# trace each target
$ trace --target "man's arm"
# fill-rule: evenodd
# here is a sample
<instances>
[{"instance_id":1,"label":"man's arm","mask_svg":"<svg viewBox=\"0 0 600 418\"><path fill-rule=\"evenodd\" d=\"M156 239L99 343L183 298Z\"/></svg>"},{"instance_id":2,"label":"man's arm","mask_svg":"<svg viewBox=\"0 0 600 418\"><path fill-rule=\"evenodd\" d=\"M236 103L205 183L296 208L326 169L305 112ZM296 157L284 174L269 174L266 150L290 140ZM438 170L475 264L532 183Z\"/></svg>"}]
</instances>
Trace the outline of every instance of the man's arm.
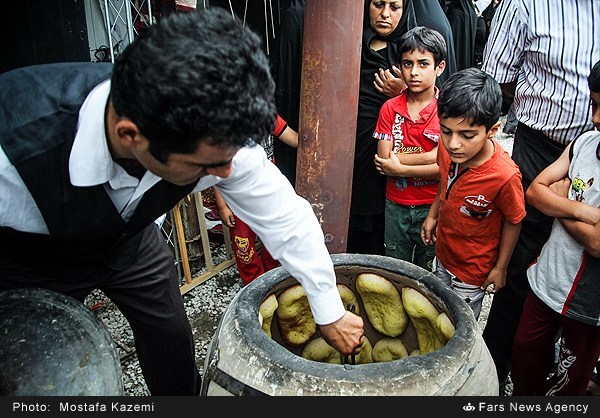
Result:
<instances>
[{"instance_id":1,"label":"man's arm","mask_svg":"<svg viewBox=\"0 0 600 418\"><path fill-rule=\"evenodd\" d=\"M393 147L393 142L389 140L383 139L379 139L378 141L377 148L377 152L376 156L380 159L385 159L389 158L390 154L392 153ZM377 166L377 161L378 159L376 157L375 162Z\"/></svg>"},{"instance_id":2,"label":"man's arm","mask_svg":"<svg viewBox=\"0 0 600 418\"><path fill-rule=\"evenodd\" d=\"M514 98L516 82L522 64L526 46L526 37L527 31L526 22L522 22L519 7L520 2L512 1L502 1L496 9L490 27L490 32L484 49L482 70L494 77L500 84L503 91Z\"/></svg>"},{"instance_id":3,"label":"man's arm","mask_svg":"<svg viewBox=\"0 0 600 418\"><path fill-rule=\"evenodd\" d=\"M361 338L364 332L364 325L361 317L346 311L336 286L337 282L333 264L326 245L322 229L309 202L297 194L287 180L274 164L270 162L261 146L242 148L234 158L231 176L221 180L217 187L234 213L255 231L272 256L279 261L291 276L299 281L307 295L315 321L319 325L321 333L327 342L343 354L353 354L361 344Z\"/></svg>"},{"instance_id":4,"label":"man's arm","mask_svg":"<svg viewBox=\"0 0 600 418\"><path fill-rule=\"evenodd\" d=\"M422 153L402 154L398 154L398 159L399 157L401 163L407 165L422 165L437 164L436 158L437 156L438 145L431 150L427 152Z\"/></svg>"}]
</instances>

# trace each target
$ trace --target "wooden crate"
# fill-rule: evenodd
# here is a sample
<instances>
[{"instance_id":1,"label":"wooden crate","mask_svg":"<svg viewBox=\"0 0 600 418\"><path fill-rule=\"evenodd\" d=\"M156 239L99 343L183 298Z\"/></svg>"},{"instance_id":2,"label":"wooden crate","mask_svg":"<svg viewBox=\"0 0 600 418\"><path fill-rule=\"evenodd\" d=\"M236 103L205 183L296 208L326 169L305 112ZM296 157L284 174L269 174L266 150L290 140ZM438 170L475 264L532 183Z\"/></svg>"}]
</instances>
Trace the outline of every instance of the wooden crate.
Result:
<instances>
[{"instance_id":1,"label":"wooden crate","mask_svg":"<svg viewBox=\"0 0 600 418\"><path fill-rule=\"evenodd\" d=\"M182 295L235 263L231 245L229 229L222 225L222 235L214 232L218 230L213 225L221 222L208 220L206 215L214 206L214 196L211 189L198 193L192 193L180 201L165 217L160 226L167 242L173 250L180 279L180 289Z\"/></svg>"}]
</instances>

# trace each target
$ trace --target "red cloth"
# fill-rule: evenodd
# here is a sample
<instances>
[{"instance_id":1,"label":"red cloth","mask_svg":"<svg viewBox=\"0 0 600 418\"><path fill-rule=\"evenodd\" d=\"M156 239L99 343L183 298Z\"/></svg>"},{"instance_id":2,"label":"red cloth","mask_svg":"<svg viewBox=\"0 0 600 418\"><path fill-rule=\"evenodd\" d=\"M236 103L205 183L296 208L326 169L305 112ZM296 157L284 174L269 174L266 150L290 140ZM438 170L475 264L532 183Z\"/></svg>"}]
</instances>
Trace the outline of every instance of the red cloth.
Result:
<instances>
[{"instance_id":1,"label":"red cloth","mask_svg":"<svg viewBox=\"0 0 600 418\"><path fill-rule=\"evenodd\" d=\"M175 0L175 6L177 11L183 11L187 12L196 10L197 1L195 0Z\"/></svg>"},{"instance_id":2,"label":"red cloth","mask_svg":"<svg viewBox=\"0 0 600 418\"><path fill-rule=\"evenodd\" d=\"M409 114L406 99L407 88L397 96L385 102L380 111L376 127L373 136L376 140L384 140L393 142L393 152L400 154L424 153L432 150L438 145L440 134L440 124L437 109L438 88L435 88L435 97L420 113L420 119L413 121ZM432 204L437 193L439 179L422 179L388 176L386 190L386 199L401 205L421 205Z\"/></svg>"},{"instance_id":3,"label":"red cloth","mask_svg":"<svg viewBox=\"0 0 600 418\"><path fill-rule=\"evenodd\" d=\"M274 128L272 132L272 135L277 138L279 138L285 129L288 125L287 122L278 115L276 117L276 123Z\"/></svg>"},{"instance_id":4,"label":"red cloth","mask_svg":"<svg viewBox=\"0 0 600 418\"><path fill-rule=\"evenodd\" d=\"M251 228L235 215L235 226L230 228L231 239L237 267L241 278L244 284L248 284L262 274L280 265L278 261L274 259L263 245L260 251L257 249L256 244L257 235Z\"/></svg>"}]
</instances>

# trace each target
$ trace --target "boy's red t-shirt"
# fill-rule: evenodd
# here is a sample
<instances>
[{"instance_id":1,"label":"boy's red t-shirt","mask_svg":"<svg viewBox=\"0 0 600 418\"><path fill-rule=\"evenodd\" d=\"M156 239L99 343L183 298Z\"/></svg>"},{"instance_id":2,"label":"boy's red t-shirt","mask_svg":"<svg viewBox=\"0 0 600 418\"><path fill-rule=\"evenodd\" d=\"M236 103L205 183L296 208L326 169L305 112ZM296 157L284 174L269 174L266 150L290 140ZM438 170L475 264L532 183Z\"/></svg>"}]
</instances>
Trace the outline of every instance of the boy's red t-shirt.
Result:
<instances>
[{"instance_id":1,"label":"boy's red t-shirt","mask_svg":"<svg viewBox=\"0 0 600 418\"><path fill-rule=\"evenodd\" d=\"M440 133L440 125L437 110L437 99L438 91L436 87L434 99L420 112L420 120L414 121L410 118L406 100L406 89L399 95L386 101L380 111L378 121L373 136L377 140L393 141L393 152L400 154L425 153L432 150L438 145ZM386 199L401 205L420 205L431 204L436 196L439 180L435 179L424 179L388 176L386 190Z\"/></svg>"},{"instance_id":2,"label":"boy's red t-shirt","mask_svg":"<svg viewBox=\"0 0 600 418\"><path fill-rule=\"evenodd\" d=\"M497 261L504 219L513 224L518 224L526 215L524 192L521 181L522 176L516 163L494 138L494 153L490 159L477 167L463 168L453 163L443 146L438 147L437 159L441 176L441 193L437 228L436 255L447 270L466 283L479 286L484 282Z\"/></svg>"}]
</instances>

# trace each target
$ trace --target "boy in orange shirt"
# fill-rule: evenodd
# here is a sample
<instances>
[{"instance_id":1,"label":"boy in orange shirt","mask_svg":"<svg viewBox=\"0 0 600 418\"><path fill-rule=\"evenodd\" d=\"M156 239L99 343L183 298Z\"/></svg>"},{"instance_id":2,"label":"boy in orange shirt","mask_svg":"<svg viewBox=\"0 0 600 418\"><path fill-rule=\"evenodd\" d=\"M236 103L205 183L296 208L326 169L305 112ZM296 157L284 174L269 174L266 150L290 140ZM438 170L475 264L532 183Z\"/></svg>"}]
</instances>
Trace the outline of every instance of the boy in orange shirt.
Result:
<instances>
[{"instance_id":1,"label":"boy in orange shirt","mask_svg":"<svg viewBox=\"0 0 600 418\"><path fill-rule=\"evenodd\" d=\"M483 297L488 286L493 285L493 292L504 286L506 278L506 268L515 246L526 211L520 170L508 154L494 138L499 126L502 97L499 85L491 76L476 68L469 68L453 74L442 87L438 101L438 111L440 119L442 147L438 147L437 161L440 169L441 180L436 197L421 228L421 236L424 244L436 244L435 274L446 283L470 305L477 319L480 314Z\"/></svg>"}]
</instances>

